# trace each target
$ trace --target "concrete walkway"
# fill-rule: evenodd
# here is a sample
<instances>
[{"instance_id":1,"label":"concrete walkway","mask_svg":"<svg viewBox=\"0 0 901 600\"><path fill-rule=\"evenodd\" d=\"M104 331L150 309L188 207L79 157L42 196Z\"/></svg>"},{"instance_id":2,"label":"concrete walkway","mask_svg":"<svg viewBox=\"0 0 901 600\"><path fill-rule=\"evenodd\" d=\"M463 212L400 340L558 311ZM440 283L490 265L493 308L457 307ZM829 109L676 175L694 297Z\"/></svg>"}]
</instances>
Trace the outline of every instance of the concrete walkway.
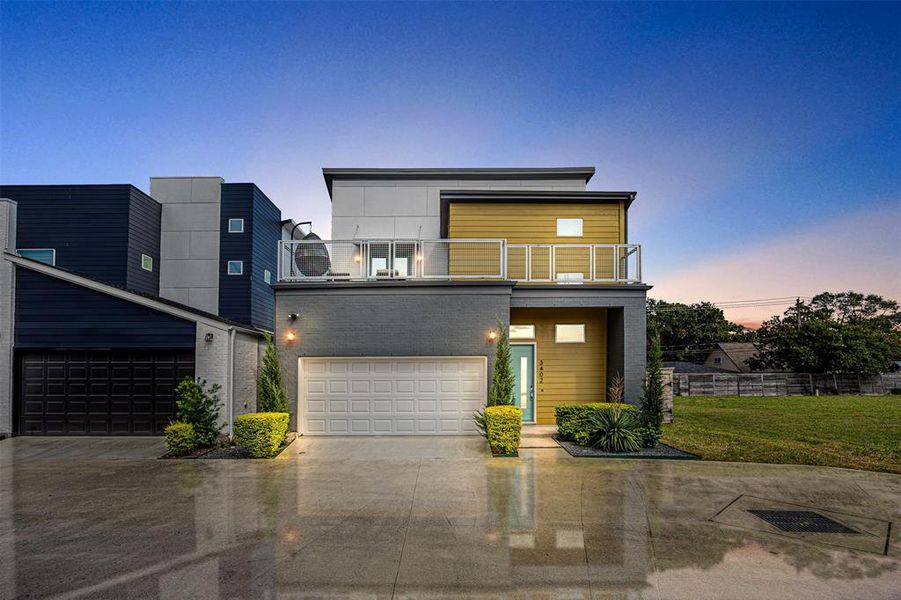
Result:
<instances>
[{"instance_id":1,"label":"concrete walkway","mask_svg":"<svg viewBox=\"0 0 901 600\"><path fill-rule=\"evenodd\" d=\"M690 461L574 459L560 449L522 450L520 459L490 459L482 438L300 438L282 461L154 460L152 443L137 439L135 453L91 440L12 439L0 442L0 591L1 597L113 598L404 597L627 598L891 598L901 589L898 528L901 509L901 476L815 467L733 464ZM859 531L855 534L793 534L782 532L747 511L773 509L816 510ZM884 543L888 520L895 523L889 544Z\"/></svg>"}]
</instances>

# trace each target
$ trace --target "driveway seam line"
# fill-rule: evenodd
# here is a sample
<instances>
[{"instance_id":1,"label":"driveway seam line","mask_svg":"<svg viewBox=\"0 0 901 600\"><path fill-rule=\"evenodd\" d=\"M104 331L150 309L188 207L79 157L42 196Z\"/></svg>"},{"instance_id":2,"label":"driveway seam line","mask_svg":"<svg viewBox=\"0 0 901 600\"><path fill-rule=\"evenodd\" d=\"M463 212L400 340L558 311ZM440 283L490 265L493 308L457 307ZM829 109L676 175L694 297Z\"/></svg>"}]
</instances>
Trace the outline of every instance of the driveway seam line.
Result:
<instances>
[{"instance_id":1,"label":"driveway seam line","mask_svg":"<svg viewBox=\"0 0 901 600\"><path fill-rule=\"evenodd\" d=\"M422 461L422 457L420 457L418 465L416 479L415 479L410 508L408 514L407 521L405 529L395 578L392 589L392 600L396 597L396 589L400 571L402 566L402 562L406 543L412 519L413 510L415 505L415 497L421 472Z\"/></svg>"}]
</instances>

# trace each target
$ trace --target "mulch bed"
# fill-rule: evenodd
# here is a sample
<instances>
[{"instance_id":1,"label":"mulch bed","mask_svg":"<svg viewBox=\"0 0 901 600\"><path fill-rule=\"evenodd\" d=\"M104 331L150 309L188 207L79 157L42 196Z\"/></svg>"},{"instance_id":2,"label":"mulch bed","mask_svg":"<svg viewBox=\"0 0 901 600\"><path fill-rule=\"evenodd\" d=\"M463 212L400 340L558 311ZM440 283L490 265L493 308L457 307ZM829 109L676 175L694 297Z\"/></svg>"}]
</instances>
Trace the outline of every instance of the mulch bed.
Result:
<instances>
[{"instance_id":1,"label":"mulch bed","mask_svg":"<svg viewBox=\"0 0 901 600\"><path fill-rule=\"evenodd\" d=\"M672 459L695 460L700 458L695 455L664 444L660 442L655 448L641 448L638 452L618 453L605 452L601 450L576 444L574 442L555 438L558 443L573 457L621 458L648 459Z\"/></svg>"},{"instance_id":2,"label":"mulch bed","mask_svg":"<svg viewBox=\"0 0 901 600\"><path fill-rule=\"evenodd\" d=\"M237 446L231 446L212 450L204 449L198 450L189 455L178 457L167 455L159 457L163 459L249 459L251 458L245 449ZM276 457L296 439L296 432L288 432L283 443L272 458Z\"/></svg>"}]
</instances>

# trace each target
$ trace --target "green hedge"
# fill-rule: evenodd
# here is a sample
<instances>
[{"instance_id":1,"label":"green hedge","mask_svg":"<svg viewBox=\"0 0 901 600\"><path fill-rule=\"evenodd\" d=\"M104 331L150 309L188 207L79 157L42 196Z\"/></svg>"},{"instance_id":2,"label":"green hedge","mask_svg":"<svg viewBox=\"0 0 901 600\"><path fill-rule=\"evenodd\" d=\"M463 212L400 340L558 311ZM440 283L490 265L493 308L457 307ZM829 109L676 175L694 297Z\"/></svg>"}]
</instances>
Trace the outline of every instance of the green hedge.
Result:
<instances>
[{"instance_id":1,"label":"green hedge","mask_svg":"<svg viewBox=\"0 0 901 600\"><path fill-rule=\"evenodd\" d=\"M625 411L638 411L634 405L621 403L587 403L583 404L567 404L555 406L555 417L559 435L562 439L575 441L582 444L586 443L589 437L597 428L595 424L597 419L600 415L608 413L615 407L619 406Z\"/></svg>"},{"instance_id":2,"label":"green hedge","mask_svg":"<svg viewBox=\"0 0 901 600\"><path fill-rule=\"evenodd\" d=\"M173 456L183 456L189 454L195 450L197 445L193 424L181 422L172 422L165 429L165 441L168 453Z\"/></svg>"},{"instance_id":3,"label":"green hedge","mask_svg":"<svg viewBox=\"0 0 901 600\"><path fill-rule=\"evenodd\" d=\"M506 405L488 406L485 410L486 424L486 431L489 444L493 453L498 454L511 454L516 453L519 447L522 427L522 410L518 407Z\"/></svg>"},{"instance_id":4,"label":"green hedge","mask_svg":"<svg viewBox=\"0 0 901 600\"><path fill-rule=\"evenodd\" d=\"M234 440L237 445L247 450L249 455L254 458L268 458L274 456L284 440L288 430L289 420L289 413L249 413L236 418L234 424Z\"/></svg>"}]
</instances>

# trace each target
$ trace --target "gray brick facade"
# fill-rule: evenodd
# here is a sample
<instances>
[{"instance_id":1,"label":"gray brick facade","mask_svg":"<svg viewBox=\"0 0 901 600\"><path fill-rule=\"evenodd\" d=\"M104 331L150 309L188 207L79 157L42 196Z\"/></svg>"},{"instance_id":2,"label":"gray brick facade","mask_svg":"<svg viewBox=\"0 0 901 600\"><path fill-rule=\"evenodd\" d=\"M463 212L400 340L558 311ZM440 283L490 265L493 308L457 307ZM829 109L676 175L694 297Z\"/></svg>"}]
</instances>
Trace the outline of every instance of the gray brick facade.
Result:
<instances>
[{"instance_id":1,"label":"gray brick facade","mask_svg":"<svg viewBox=\"0 0 901 600\"><path fill-rule=\"evenodd\" d=\"M498 319L507 327L511 307L608 307L608 368L621 373L625 379L627 400L638 402L646 361L646 286L606 288L568 286L514 287L512 283L371 282L365 283L283 284L276 288L276 338L284 373L284 382L292 406L296 411L298 392L297 370L299 357L404 356L487 356L489 365L489 381L496 347L486 338ZM297 337L292 343L287 340L289 330ZM292 312L298 315L296 320L289 319Z\"/></svg>"},{"instance_id":2,"label":"gray brick facade","mask_svg":"<svg viewBox=\"0 0 901 600\"><path fill-rule=\"evenodd\" d=\"M5 251L15 251L16 203L7 199L0 199L0 437L12 434L13 378L13 329L15 298L15 266L2 256Z\"/></svg>"},{"instance_id":3,"label":"gray brick facade","mask_svg":"<svg viewBox=\"0 0 901 600\"><path fill-rule=\"evenodd\" d=\"M393 283L353 285L331 284L324 286L282 286L276 290L276 334L289 400L296 411L298 357L309 356L487 356L491 371L496 346L488 340L488 332L500 321L505 328L509 323L511 284L448 284L439 282L413 286ZM294 342L287 342L286 335L290 329L298 336ZM296 312L299 316L293 323L288 316Z\"/></svg>"}]
</instances>

